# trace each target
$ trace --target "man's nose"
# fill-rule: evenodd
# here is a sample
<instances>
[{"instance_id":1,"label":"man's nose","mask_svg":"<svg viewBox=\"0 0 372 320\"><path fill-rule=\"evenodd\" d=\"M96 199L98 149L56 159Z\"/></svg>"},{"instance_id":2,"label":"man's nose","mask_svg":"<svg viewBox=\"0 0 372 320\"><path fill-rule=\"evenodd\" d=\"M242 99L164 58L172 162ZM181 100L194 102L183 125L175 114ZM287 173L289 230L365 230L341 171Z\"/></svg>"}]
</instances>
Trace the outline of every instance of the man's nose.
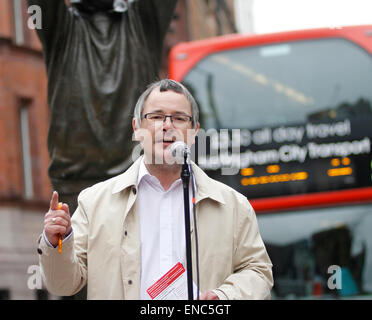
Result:
<instances>
[{"instance_id":1,"label":"man's nose","mask_svg":"<svg viewBox=\"0 0 372 320\"><path fill-rule=\"evenodd\" d=\"M172 117L169 116L165 117L165 118L163 122L163 129L172 128L173 128L173 124L171 120L171 118Z\"/></svg>"}]
</instances>

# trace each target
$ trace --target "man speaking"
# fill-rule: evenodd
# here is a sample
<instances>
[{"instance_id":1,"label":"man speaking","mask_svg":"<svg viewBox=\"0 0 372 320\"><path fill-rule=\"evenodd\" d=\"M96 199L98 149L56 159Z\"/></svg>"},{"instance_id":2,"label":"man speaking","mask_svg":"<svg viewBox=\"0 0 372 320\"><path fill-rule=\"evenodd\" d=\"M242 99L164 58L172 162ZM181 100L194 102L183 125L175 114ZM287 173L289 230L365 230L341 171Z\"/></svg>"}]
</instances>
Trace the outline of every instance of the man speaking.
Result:
<instances>
[{"instance_id":1,"label":"man speaking","mask_svg":"<svg viewBox=\"0 0 372 320\"><path fill-rule=\"evenodd\" d=\"M171 146L177 141L183 141L190 146L199 128L197 104L187 89L180 83L167 79L153 83L140 97L136 105L132 122L135 139L141 142L144 152L126 172L81 191L78 200L78 206L71 220L68 206L64 205L58 210L58 194L54 191L49 210L44 217L44 230L39 242L40 266L45 285L50 292L57 295L71 295L76 293L87 283L88 299L153 299L151 288L171 270L186 267L184 231L183 191L180 177L181 165L172 160ZM260 236L254 211L246 198L231 188L210 178L197 165L191 163L195 179L196 194L195 199L199 254L201 299L269 299L273 283L272 265ZM63 239L63 253L58 252L58 240L61 235ZM193 254L195 259L195 231L191 230Z\"/></svg>"}]
</instances>

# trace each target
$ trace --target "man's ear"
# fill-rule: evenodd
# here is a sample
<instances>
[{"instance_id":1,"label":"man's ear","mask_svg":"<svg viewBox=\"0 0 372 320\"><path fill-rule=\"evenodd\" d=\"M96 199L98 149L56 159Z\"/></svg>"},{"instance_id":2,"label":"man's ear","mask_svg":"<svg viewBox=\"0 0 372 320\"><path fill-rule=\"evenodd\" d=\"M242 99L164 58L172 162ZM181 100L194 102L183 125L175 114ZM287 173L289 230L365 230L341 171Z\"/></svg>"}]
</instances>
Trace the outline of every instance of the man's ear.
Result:
<instances>
[{"instance_id":1,"label":"man's ear","mask_svg":"<svg viewBox=\"0 0 372 320\"><path fill-rule=\"evenodd\" d=\"M195 135L196 135L200 127L200 123L198 121L195 129Z\"/></svg>"},{"instance_id":2,"label":"man's ear","mask_svg":"<svg viewBox=\"0 0 372 320\"><path fill-rule=\"evenodd\" d=\"M193 146L191 145L195 144L195 138L198 132L200 126L199 121L196 126L196 127L191 130L188 129L187 134L187 143L189 146Z\"/></svg>"},{"instance_id":3,"label":"man's ear","mask_svg":"<svg viewBox=\"0 0 372 320\"><path fill-rule=\"evenodd\" d=\"M132 126L134 134L134 137L135 141L139 141L138 136L138 129L136 127L136 120L134 117L132 120Z\"/></svg>"},{"instance_id":4,"label":"man's ear","mask_svg":"<svg viewBox=\"0 0 372 320\"><path fill-rule=\"evenodd\" d=\"M134 141L137 141L142 143L146 138L148 140L146 141L151 141L152 139L151 133L146 128L138 127L137 129L136 124L136 120L137 119L133 118L132 123L133 133L133 137Z\"/></svg>"}]
</instances>

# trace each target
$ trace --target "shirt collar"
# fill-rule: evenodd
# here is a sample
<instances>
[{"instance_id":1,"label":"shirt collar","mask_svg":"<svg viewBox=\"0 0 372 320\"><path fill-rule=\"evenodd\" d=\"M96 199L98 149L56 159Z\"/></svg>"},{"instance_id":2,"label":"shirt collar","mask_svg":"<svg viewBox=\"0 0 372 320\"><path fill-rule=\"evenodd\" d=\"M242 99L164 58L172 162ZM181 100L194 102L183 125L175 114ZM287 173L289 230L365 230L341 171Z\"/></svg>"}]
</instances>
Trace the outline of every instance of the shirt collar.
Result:
<instances>
[{"instance_id":1,"label":"shirt collar","mask_svg":"<svg viewBox=\"0 0 372 320\"><path fill-rule=\"evenodd\" d=\"M137 185L139 185L143 177L147 175L151 175L148 171L148 170L145 165L144 161L144 157L142 157L140 164L137 180Z\"/></svg>"},{"instance_id":2,"label":"shirt collar","mask_svg":"<svg viewBox=\"0 0 372 320\"><path fill-rule=\"evenodd\" d=\"M145 164L144 158L142 158L140 165L137 181L137 185L140 189L140 184L142 180L144 180L151 185L156 188L158 188L163 191L165 191L164 190L158 178L150 173L147 168ZM182 183L180 178L173 182L171 186L167 191L167 192L174 188L176 186Z\"/></svg>"},{"instance_id":3,"label":"shirt collar","mask_svg":"<svg viewBox=\"0 0 372 320\"><path fill-rule=\"evenodd\" d=\"M152 175L149 172L145 164L144 159L143 157L140 164L140 165L137 182L137 186L139 186L142 179L148 179L146 180L150 182L150 184L156 184L160 186L161 186L159 181L158 178ZM175 186L181 183L181 178L179 178L172 183L172 185L169 190L173 188ZM194 182L195 191L196 193L196 185Z\"/></svg>"},{"instance_id":4,"label":"shirt collar","mask_svg":"<svg viewBox=\"0 0 372 320\"><path fill-rule=\"evenodd\" d=\"M195 179L196 195L196 203L200 201L205 198L210 198L214 200L223 204L226 204L225 200L222 193L221 183L210 178L202 169L198 167L195 163L191 162L191 164ZM127 171L117 177L117 180L113 189L112 193L117 193L131 186L137 187L142 178L149 173L145 165L144 166L143 156L140 156L134 163ZM143 166L141 169L141 164Z\"/></svg>"}]
</instances>

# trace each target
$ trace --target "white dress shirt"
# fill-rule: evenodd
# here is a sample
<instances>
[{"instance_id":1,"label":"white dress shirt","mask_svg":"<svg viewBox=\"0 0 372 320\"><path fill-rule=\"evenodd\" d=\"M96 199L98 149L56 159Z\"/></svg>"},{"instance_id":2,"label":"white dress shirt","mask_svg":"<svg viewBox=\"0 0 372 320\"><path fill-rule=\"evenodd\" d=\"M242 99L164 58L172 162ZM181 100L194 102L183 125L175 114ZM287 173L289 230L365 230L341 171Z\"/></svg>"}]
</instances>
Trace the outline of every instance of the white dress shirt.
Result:
<instances>
[{"instance_id":1,"label":"white dress shirt","mask_svg":"<svg viewBox=\"0 0 372 320\"><path fill-rule=\"evenodd\" d=\"M176 263L181 262L186 269L184 207L183 190L181 178L176 180L166 192L157 178L149 173L142 158L142 160L139 171L138 180L138 209L140 221L141 263L141 283L140 296L142 300L151 299L146 290L173 267ZM192 214L192 191L190 186L190 214Z\"/></svg>"}]
</instances>

